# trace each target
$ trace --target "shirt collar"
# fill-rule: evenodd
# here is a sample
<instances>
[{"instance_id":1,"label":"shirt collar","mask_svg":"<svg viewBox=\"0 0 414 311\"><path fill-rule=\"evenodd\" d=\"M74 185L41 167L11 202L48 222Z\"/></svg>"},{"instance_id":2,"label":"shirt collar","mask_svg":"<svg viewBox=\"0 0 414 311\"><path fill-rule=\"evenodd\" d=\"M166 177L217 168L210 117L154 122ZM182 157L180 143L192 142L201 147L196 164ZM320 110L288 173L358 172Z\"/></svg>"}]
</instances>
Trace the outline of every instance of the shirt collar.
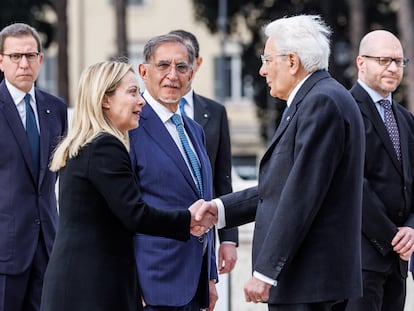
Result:
<instances>
[{"instance_id":1,"label":"shirt collar","mask_svg":"<svg viewBox=\"0 0 414 311\"><path fill-rule=\"evenodd\" d=\"M13 85L6 79L5 78L5 82L11 96L13 100L16 105L23 101L26 94L26 93L20 90ZM35 101L35 97L34 94L35 94L34 90L34 86L32 86L32 87L28 93L32 96L31 97L32 101Z\"/></svg>"},{"instance_id":2,"label":"shirt collar","mask_svg":"<svg viewBox=\"0 0 414 311\"><path fill-rule=\"evenodd\" d=\"M385 98L371 88L365 83L362 80L358 79L358 82L363 89L367 92L373 101L375 103L376 103L381 100L386 99L388 99L392 104L392 96L390 92L386 98L385 96Z\"/></svg>"},{"instance_id":3,"label":"shirt collar","mask_svg":"<svg viewBox=\"0 0 414 311\"><path fill-rule=\"evenodd\" d=\"M304 83L310 76L312 74L308 74L303 80L298 83L292 91L287 100L287 107L290 107L291 104L296 95L300 88Z\"/></svg>"},{"instance_id":4,"label":"shirt collar","mask_svg":"<svg viewBox=\"0 0 414 311\"><path fill-rule=\"evenodd\" d=\"M186 101L188 105L192 108L193 106L193 97L194 93L193 89L190 89L183 97Z\"/></svg>"}]
</instances>

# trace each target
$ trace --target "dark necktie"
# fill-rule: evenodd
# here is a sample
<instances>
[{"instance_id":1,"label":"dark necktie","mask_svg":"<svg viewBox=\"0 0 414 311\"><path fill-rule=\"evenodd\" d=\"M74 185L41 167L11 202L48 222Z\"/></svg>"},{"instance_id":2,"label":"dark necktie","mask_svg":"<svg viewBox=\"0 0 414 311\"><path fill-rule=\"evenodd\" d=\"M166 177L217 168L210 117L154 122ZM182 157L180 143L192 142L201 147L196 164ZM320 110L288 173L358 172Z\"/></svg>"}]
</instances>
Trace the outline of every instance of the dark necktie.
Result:
<instances>
[{"instance_id":1,"label":"dark necktie","mask_svg":"<svg viewBox=\"0 0 414 311\"><path fill-rule=\"evenodd\" d=\"M34 113L30 104L30 94L26 94L24 98L26 107L26 132L29 142L33 163L33 167L36 179L38 179L39 169L39 147L40 143L39 134L37 127Z\"/></svg>"},{"instance_id":2,"label":"dark necktie","mask_svg":"<svg viewBox=\"0 0 414 311\"><path fill-rule=\"evenodd\" d=\"M397 156L397 159L400 160L401 156L400 142L398 126L397 125L396 120L393 113L391 104L389 100L383 99L385 100L380 100L379 103L384 109L384 121L385 127L386 127L393 145Z\"/></svg>"},{"instance_id":3,"label":"dark necktie","mask_svg":"<svg viewBox=\"0 0 414 311\"><path fill-rule=\"evenodd\" d=\"M201 171L199 163L197 158L195 154L191 148L188 140L185 134L184 127L180 115L176 114L172 114L174 115L170 118L176 127L182 145L188 161L189 161L193 174L195 177L197 182L197 186L200 196L203 197L203 191Z\"/></svg>"}]
</instances>

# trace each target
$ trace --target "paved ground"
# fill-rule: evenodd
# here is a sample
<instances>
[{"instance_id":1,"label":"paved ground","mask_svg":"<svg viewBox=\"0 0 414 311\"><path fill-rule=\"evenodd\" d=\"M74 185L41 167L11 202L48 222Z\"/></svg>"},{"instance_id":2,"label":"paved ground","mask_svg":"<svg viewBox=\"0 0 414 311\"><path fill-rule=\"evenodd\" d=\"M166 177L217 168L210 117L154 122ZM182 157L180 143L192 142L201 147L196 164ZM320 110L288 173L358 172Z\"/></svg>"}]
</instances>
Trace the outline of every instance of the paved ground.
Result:
<instances>
[{"instance_id":1,"label":"paved ground","mask_svg":"<svg viewBox=\"0 0 414 311\"><path fill-rule=\"evenodd\" d=\"M251 266L251 252L252 226L253 225L250 224L240 227L240 245L238 249L238 256L239 258L235 268L230 276L230 281L225 278L221 278L221 283L219 289L219 295L221 296L220 303L218 303L215 310L218 311L266 311L267 309L266 304L259 304L247 303L244 301L243 286L250 276ZM410 274L407 280L407 297L405 311L414 311L414 282Z\"/></svg>"}]
</instances>

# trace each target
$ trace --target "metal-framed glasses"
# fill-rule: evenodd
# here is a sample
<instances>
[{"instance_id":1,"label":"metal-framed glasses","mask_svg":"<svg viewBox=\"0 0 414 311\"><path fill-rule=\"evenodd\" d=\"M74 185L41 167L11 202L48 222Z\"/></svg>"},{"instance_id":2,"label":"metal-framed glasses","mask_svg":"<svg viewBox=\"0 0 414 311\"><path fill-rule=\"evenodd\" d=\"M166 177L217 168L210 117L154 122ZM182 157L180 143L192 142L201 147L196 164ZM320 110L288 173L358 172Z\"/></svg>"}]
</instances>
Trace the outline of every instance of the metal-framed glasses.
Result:
<instances>
[{"instance_id":1,"label":"metal-framed glasses","mask_svg":"<svg viewBox=\"0 0 414 311\"><path fill-rule=\"evenodd\" d=\"M13 63L19 63L22 59L25 56L28 62L33 62L37 61L38 57L40 53L38 52L31 52L29 53L13 53L7 54L3 53L2 55L4 56L8 56Z\"/></svg>"},{"instance_id":2,"label":"metal-framed glasses","mask_svg":"<svg viewBox=\"0 0 414 311\"><path fill-rule=\"evenodd\" d=\"M408 65L409 59L407 58L395 58L387 57L375 56L363 55L361 56L365 58L377 60L378 64L382 66L387 66L391 65L392 62L395 62L396 66L399 67L406 67L407 63Z\"/></svg>"},{"instance_id":3,"label":"metal-framed glasses","mask_svg":"<svg viewBox=\"0 0 414 311\"><path fill-rule=\"evenodd\" d=\"M165 61L161 61L157 63L148 63L149 65L153 65L157 71L163 74L165 74L170 73L173 67L174 67L176 72L180 74L186 74L191 70L192 66L184 62L176 63L178 64L173 64L170 62Z\"/></svg>"},{"instance_id":4,"label":"metal-framed glasses","mask_svg":"<svg viewBox=\"0 0 414 311\"><path fill-rule=\"evenodd\" d=\"M288 54L281 54L273 53L275 54L264 55L260 55L260 59L261 59L263 65L265 65L269 63L273 58L273 57L282 56L288 56Z\"/></svg>"}]
</instances>

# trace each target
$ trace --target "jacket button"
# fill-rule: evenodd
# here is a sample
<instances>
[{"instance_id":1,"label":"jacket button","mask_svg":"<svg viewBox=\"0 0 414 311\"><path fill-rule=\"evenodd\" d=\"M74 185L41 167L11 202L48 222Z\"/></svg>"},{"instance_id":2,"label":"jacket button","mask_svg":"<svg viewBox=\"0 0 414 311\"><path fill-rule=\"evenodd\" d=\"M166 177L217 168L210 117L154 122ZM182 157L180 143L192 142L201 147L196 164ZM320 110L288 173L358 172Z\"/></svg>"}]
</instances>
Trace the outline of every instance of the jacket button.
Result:
<instances>
[{"instance_id":1,"label":"jacket button","mask_svg":"<svg viewBox=\"0 0 414 311\"><path fill-rule=\"evenodd\" d=\"M35 219L34 222L36 225L40 225L41 221L40 223L40 219Z\"/></svg>"},{"instance_id":2,"label":"jacket button","mask_svg":"<svg viewBox=\"0 0 414 311\"><path fill-rule=\"evenodd\" d=\"M204 236L200 236L199 238L198 236L198 241L201 243L205 242L204 241Z\"/></svg>"}]
</instances>

